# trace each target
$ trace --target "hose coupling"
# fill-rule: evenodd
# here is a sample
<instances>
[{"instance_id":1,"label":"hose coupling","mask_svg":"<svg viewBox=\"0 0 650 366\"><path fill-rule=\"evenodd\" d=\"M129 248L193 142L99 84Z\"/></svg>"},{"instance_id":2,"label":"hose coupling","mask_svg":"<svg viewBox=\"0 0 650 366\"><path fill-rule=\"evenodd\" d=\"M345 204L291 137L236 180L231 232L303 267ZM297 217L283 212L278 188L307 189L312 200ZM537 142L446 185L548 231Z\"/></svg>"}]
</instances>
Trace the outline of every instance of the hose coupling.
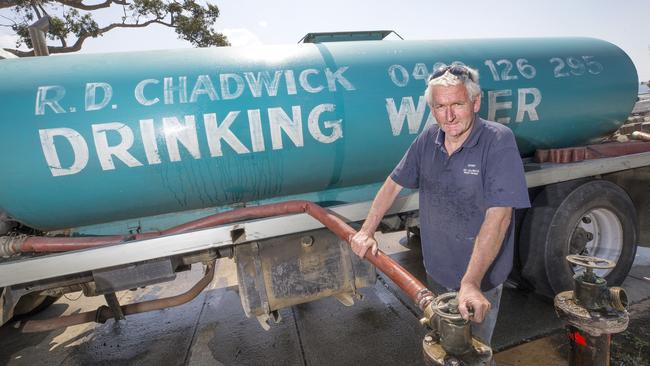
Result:
<instances>
[{"instance_id":1,"label":"hose coupling","mask_svg":"<svg viewBox=\"0 0 650 366\"><path fill-rule=\"evenodd\" d=\"M19 253L22 246L27 238L27 236L21 236L0 236L0 257L9 257L15 254Z\"/></svg>"}]
</instances>

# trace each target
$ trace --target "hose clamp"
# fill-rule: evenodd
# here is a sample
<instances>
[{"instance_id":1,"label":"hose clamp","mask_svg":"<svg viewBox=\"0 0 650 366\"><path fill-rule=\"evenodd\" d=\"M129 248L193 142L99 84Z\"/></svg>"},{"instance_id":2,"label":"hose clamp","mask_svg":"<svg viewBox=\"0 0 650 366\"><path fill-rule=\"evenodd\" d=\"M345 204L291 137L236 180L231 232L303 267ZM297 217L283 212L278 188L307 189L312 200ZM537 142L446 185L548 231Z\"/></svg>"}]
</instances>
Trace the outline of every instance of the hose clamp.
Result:
<instances>
[{"instance_id":1,"label":"hose clamp","mask_svg":"<svg viewBox=\"0 0 650 366\"><path fill-rule=\"evenodd\" d=\"M422 310L424 310L426 306L434 300L434 295L430 290L426 288L423 288L417 292L416 297L416 303L418 307Z\"/></svg>"},{"instance_id":2,"label":"hose clamp","mask_svg":"<svg viewBox=\"0 0 650 366\"><path fill-rule=\"evenodd\" d=\"M21 248L27 237L22 235L20 236L0 236L0 257L6 258L11 256L20 252L20 248Z\"/></svg>"}]
</instances>

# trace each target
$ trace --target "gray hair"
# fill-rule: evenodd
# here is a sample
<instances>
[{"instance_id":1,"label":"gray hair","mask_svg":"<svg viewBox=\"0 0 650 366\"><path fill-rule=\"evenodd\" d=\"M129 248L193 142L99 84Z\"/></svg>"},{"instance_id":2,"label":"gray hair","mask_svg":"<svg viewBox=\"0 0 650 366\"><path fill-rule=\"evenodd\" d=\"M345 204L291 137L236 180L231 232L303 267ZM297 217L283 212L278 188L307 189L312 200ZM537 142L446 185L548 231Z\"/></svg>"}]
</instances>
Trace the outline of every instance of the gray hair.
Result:
<instances>
[{"instance_id":1,"label":"gray hair","mask_svg":"<svg viewBox=\"0 0 650 366\"><path fill-rule=\"evenodd\" d=\"M431 87L436 86L454 86L464 84L465 88L471 101L474 101L477 96L481 94L481 88L478 82L479 80L479 74L477 70L463 65L467 70L469 74L469 77L456 76L448 71L436 78L429 80L424 94L425 99L430 105L431 91Z\"/></svg>"}]
</instances>

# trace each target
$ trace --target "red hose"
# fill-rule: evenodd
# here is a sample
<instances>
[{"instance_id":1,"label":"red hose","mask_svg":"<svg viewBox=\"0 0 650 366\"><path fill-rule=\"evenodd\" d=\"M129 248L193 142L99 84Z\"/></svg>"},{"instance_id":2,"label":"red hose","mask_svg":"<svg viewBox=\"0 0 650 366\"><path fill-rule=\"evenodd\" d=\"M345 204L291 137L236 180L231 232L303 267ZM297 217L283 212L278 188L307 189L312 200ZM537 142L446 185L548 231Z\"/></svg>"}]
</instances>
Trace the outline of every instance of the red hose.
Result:
<instances>
[{"instance_id":1,"label":"red hose","mask_svg":"<svg viewBox=\"0 0 650 366\"><path fill-rule=\"evenodd\" d=\"M340 218L331 212L310 201L288 201L280 203L243 208L216 214L196 220L159 232L155 232L126 236L84 237L74 238L46 237L28 237L17 249L22 252L36 251L49 252L74 250L106 245L122 243L128 240L139 240L164 235L171 235L251 219L255 219L301 213L306 213L317 220L343 240L349 243L356 231ZM394 282L423 310L433 298L433 294L415 277L381 251L374 255L367 251L365 258L374 265Z\"/></svg>"}]
</instances>

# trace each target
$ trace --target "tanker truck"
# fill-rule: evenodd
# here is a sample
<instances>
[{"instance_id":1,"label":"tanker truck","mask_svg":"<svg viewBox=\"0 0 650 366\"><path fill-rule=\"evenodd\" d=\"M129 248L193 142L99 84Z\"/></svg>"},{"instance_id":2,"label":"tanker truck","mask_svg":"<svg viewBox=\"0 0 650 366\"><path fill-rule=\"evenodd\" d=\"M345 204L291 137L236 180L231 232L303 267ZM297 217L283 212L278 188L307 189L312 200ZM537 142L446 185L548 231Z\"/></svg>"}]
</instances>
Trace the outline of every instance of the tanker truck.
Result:
<instances>
[{"instance_id":1,"label":"tanker truck","mask_svg":"<svg viewBox=\"0 0 650 366\"><path fill-rule=\"evenodd\" d=\"M620 284L630 270L638 243L649 243L650 142L604 142L628 118L637 98L638 73L629 57L615 45L593 38L562 38L423 41L381 40L388 32L310 33L301 44L289 45L172 50L0 60L0 188L0 282L3 324L16 315L40 309L67 292L83 290L85 296L105 296L109 312L118 319L125 316L114 292L175 280L177 272L223 257L235 258L241 299L245 312L266 327L281 308L331 295L350 306L358 289L375 282L375 268L353 255L347 245L309 215L281 208L284 201L313 202L351 223L363 221L378 188L419 132L436 123L422 95L429 75L440 65L459 62L480 70L483 90L481 116L512 128L525 166L532 208L516 212L516 252L513 276L542 294L550 295L571 288L574 270L563 258L568 254L590 255L618 262L615 268L598 272L612 284ZM418 192L404 191L382 222L381 229L418 231ZM281 209L265 212L267 205ZM205 280L191 291L200 291Z\"/></svg>"}]
</instances>

